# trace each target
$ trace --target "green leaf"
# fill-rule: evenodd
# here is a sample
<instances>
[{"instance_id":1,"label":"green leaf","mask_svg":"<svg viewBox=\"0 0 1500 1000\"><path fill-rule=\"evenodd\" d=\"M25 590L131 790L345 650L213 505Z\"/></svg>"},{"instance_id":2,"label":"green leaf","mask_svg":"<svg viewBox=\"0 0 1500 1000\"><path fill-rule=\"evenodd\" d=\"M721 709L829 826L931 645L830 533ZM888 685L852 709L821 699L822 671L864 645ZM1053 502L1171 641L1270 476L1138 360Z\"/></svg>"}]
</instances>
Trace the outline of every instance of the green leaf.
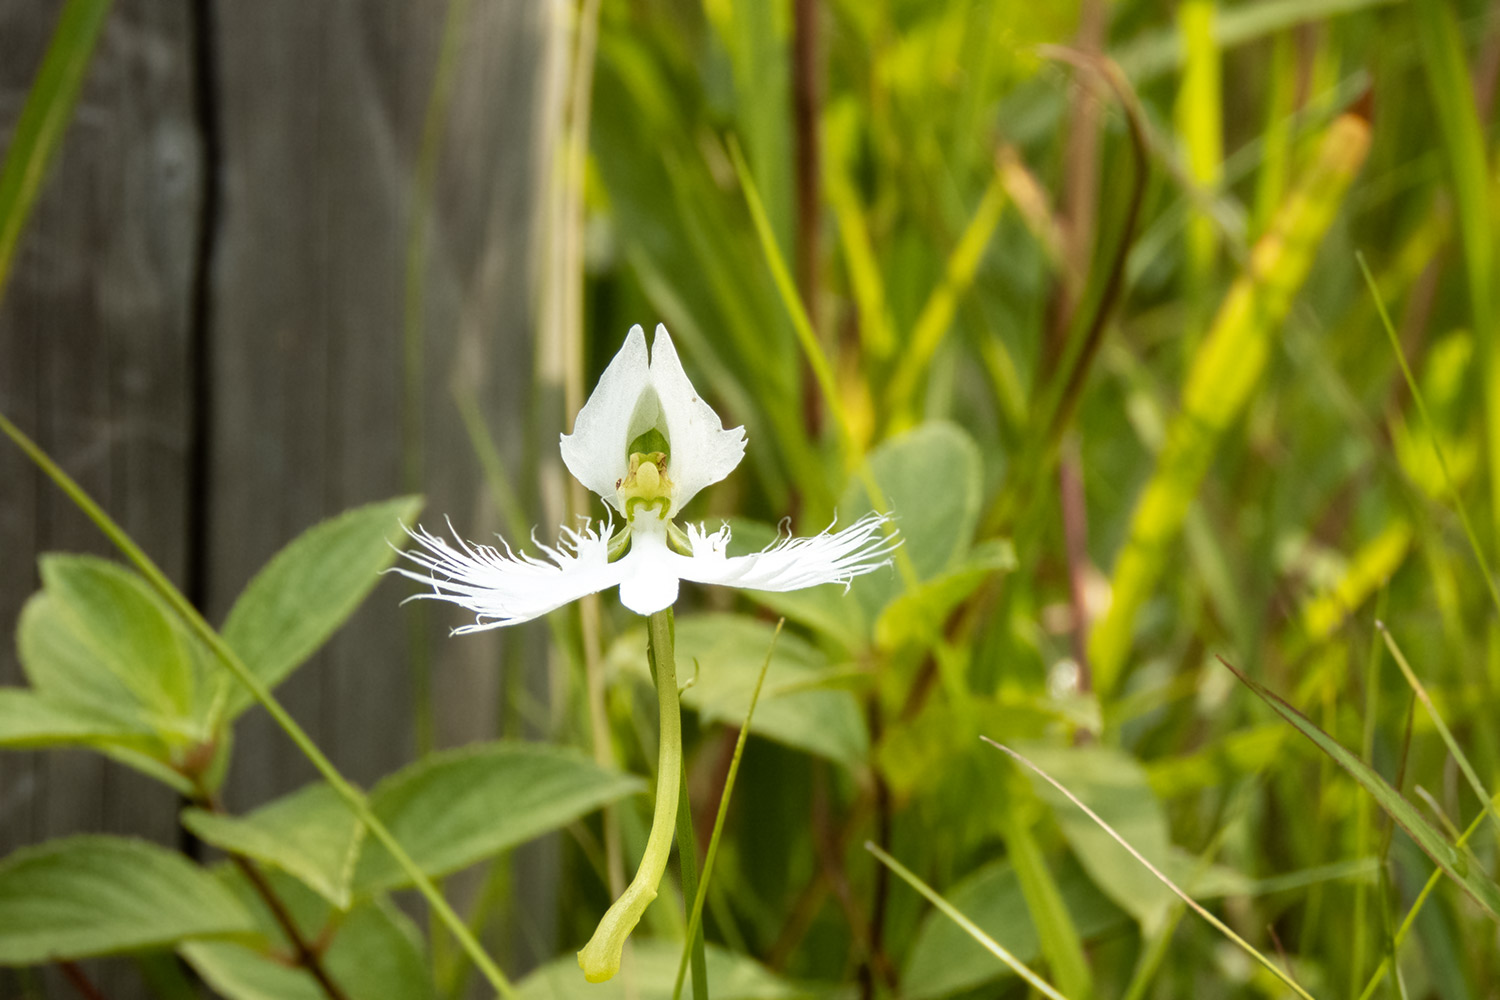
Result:
<instances>
[{"instance_id":1,"label":"green leaf","mask_svg":"<svg viewBox=\"0 0 1500 1000\"><path fill-rule=\"evenodd\" d=\"M1160 868L1171 871L1172 848L1166 814L1151 789L1145 770L1134 758L1118 750L1100 745L1067 748L1033 745L1023 748L1027 756L1091 807L1141 853ZM1162 918L1176 897L1145 868L1128 860L1110 836L1046 782L1028 772L1028 776L1041 798L1051 805L1057 822L1071 848L1095 882L1113 901L1147 926Z\"/></svg>"},{"instance_id":2,"label":"green leaf","mask_svg":"<svg viewBox=\"0 0 1500 1000\"><path fill-rule=\"evenodd\" d=\"M261 861L293 875L342 910L350 908L351 882L365 830L348 806L329 786L316 782L242 817L213 813L193 807L182 812L182 825L202 840L224 850Z\"/></svg>"},{"instance_id":3,"label":"green leaf","mask_svg":"<svg viewBox=\"0 0 1500 1000\"><path fill-rule=\"evenodd\" d=\"M817 632L852 654L867 645L869 626L860 603L840 584L835 583L789 592L745 591L746 595L753 601L794 622ZM732 536L730 551L733 555L747 554L763 550L777 539L778 531L770 525L741 519L731 519Z\"/></svg>"},{"instance_id":4,"label":"green leaf","mask_svg":"<svg viewBox=\"0 0 1500 1000\"><path fill-rule=\"evenodd\" d=\"M109 561L89 556L49 555L41 559L41 575L47 595L57 603L39 619L49 634L30 636L41 643L26 650L28 658L43 654L27 668L39 690L58 692L60 685L75 678L91 685L104 670L119 683L163 735L201 740L203 727L194 724L197 665L190 650L188 637L159 596L135 572ZM101 682L99 689L68 695L96 703L117 687ZM92 666L81 664L91 658Z\"/></svg>"},{"instance_id":5,"label":"green leaf","mask_svg":"<svg viewBox=\"0 0 1500 1000\"><path fill-rule=\"evenodd\" d=\"M1003 823L1002 834L1038 937L1042 955L1056 980L1059 990L1068 996L1080 1000L1094 995L1093 980L1079 933L1055 880L1030 828L1029 820L1012 810Z\"/></svg>"},{"instance_id":6,"label":"green leaf","mask_svg":"<svg viewBox=\"0 0 1500 1000\"><path fill-rule=\"evenodd\" d=\"M323 952L323 968L351 1000L426 1000L434 996L432 980L418 934L408 919L384 899L362 903L346 914L334 913L325 901L290 879L272 872L269 882L306 940L318 941L327 933L328 946ZM310 973L286 964L290 945L278 924L236 870L225 869L220 876L256 915L265 942L258 947L232 942L190 942L178 950L217 994L232 1000L326 1000L326 995Z\"/></svg>"},{"instance_id":7,"label":"green leaf","mask_svg":"<svg viewBox=\"0 0 1500 1000\"><path fill-rule=\"evenodd\" d=\"M148 726L138 700L127 685L108 668L106 661L95 655L73 626L56 595L42 591L32 596L23 607L17 626L17 651L22 668L33 689L43 697L121 720L121 725Z\"/></svg>"},{"instance_id":8,"label":"green leaf","mask_svg":"<svg viewBox=\"0 0 1500 1000\"><path fill-rule=\"evenodd\" d=\"M645 790L640 778L603 768L578 752L542 744L503 742L477 745L432 755L382 781L371 793L371 807L424 872L436 877L447 874L569 823L621 797ZM360 856L353 881L360 893L406 886L410 881L382 845L370 840Z\"/></svg>"},{"instance_id":9,"label":"green leaf","mask_svg":"<svg viewBox=\"0 0 1500 1000\"><path fill-rule=\"evenodd\" d=\"M19 850L0 863L0 965L24 965L150 949L187 939L242 934L254 930L250 916L216 880L182 856L146 842L103 836L78 836Z\"/></svg>"},{"instance_id":10,"label":"green leaf","mask_svg":"<svg viewBox=\"0 0 1500 1000\"><path fill-rule=\"evenodd\" d=\"M306 530L272 558L249 583L234 604L221 630L224 638L256 676L272 689L308 658L342 625L379 581L379 574L392 564L397 554L391 546L401 535L401 525L413 519L422 505L419 497L404 497L352 509ZM251 695L236 683L229 691L228 717L233 717L253 703Z\"/></svg>"},{"instance_id":11,"label":"green leaf","mask_svg":"<svg viewBox=\"0 0 1500 1000\"><path fill-rule=\"evenodd\" d=\"M146 742L153 736L149 728L133 725L127 720L83 706L60 702L24 689L0 688L0 748L29 749L69 745L94 745L114 741Z\"/></svg>"},{"instance_id":12,"label":"green leaf","mask_svg":"<svg viewBox=\"0 0 1500 1000\"><path fill-rule=\"evenodd\" d=\"M895 650L910 646L930 646L941 638L943 626L951 613L993 573L1012 570L1016 565L1015 549L1007 541L991 540L979 545L956 567L942 572L900 595L888 604L876 623L875 638L877 645L886 650Z\"/></svg>"},{"instance_id":13,"label":"green leaf","mask_svg":"<svg viewBox=\"0 0 1500 1000\"><path fill-rule=\"evenodd\" d=\"M1408 802L1377 773L1276 694L1221 659L1240 681L1269 705L1272 709L1348 772L1407 833L1441 870L1461 886L1493 919L1500 920L1500 890L1469 853L1452 845Z\"/></svg>"},{"instance_id":14,"label":"green leaf","mask_svg":"<svg viewBox=\"0 0 1500 1000\"><path fill-rule=\"evenodd\" d=\"M869 467L889 512L895 516L904 547L919 580L927 580L952 567L970 548L978 518L982 486L980 451L967 434L952 423L930 422L886 442L869 455ZM888 603L902 592L902 582L896 571L879 571L857 578L851 586L870 621L875 621ZM848 523L874 508L862 483L856 479L845 493L838 510L841 522Z\"/></svg>"},{"instance_id":15,"label":"green leaf","mask_svg":"<svg viewBox=\"0 0 1500 1000\"><path fill-rule=\"evenodd\" d=\"M110 0L70 0L63 7L41 65L31 85L9 138L9 144L0 173L0 294L4 290L19 239L46 178L51 161L59 149L111 5Z\"/></svg>"},{"instance_id":16,"label":"green leaf","mask_svg":"<svg viewBox=\"0 0 1500 1000\"><path fill-rule=\"evenodd\" d=\"M519 984L520 1000L575 1000L583 995L592 1000L670 1000L680 955L680 943L661 939L636 937L632 943L632 954L625 972L604 983L585 985L575 956L571 952L561 956L535 971ZM827 988L813 988L782 979L752 959L711 944L706 947L708 974L714 1000L808 1000L829 995Z\"/></svg>"},{"instance_id":17,"label":"green leaf","mask_svg":"<svg viewBox=\"0 0 1500 1000\"><path fill-rule=\"evenodd\" d=\"M902 975L907 1000L934 1000L1011 975L994 957L942 913L934 911L924 916ZM1008 861L997 861L982 867L962 880L946 896L952 905L1022 962L1032 962L1041 956L1040 942L1017 875ZM1130 918L1104 896L1072 857L1060 857L1053 874L1058 891L1080 937L1086 940L1127 927Z\"/></svg>"},{"instance_id":18,"label":"green leaf","mask_svg":"<svg viewBox=\"0 0 1500 1000\"><path fill-rule=\"evenodd\" d=\"M869 735L854 694L834 686L848 682L848 675L832 671L825 656L803 639L784 633L776 642L762 694L750 726L752 733L851 767L862 765L869 748ZM678 619L676 630L677 673L681 682L694 681L682 692L683 705L700 713L701 722L738 726L742 721L774 631L774 624L739 615L711 614ZM641 678L647 677L644 628L623 635L610 651L611 663Z\"/></svg>"}]
</instances>

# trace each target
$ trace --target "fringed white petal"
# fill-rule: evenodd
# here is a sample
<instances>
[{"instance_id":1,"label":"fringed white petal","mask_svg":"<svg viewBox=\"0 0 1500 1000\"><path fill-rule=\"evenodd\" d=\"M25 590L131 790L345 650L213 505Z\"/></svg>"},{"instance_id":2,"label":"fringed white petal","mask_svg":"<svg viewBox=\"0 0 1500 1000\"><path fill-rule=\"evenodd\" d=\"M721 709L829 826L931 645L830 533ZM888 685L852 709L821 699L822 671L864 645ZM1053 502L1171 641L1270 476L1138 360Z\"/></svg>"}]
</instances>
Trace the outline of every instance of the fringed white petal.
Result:
<instances>
[{"instance_id":1,"label":"fringed white petal","mask_svg":"<svg viewBox=\"0 0 1500 1000\"><path fill-rule=\"evenodd\" d=\"M562 458L572 475L585 486L619 509L616 485L628 472L628 449L632 420L643 397L652 384L648 350L642 326L632 327L622 347L604 371L596 387L575 419L573 433L562 435L560 445Z\"/></svg>"},{"instance_id":2,"label":"fringed white petal","mask_svg":"<svg viewBox=\"0 0 1500 1000\"><path fill-rule=\"evenodd\" d=\"M503 552L491 546L467 543L454 534L457 547L421 528L406 531L420 547L400 552L425 573L398 566L393 571L432 587L433 592L413 596L454 603L476 614L475 623L455 629L457 635L526 622L582 597L618 584L624 570L623 563L608 562L609 523L597 525L585 525L579 530L563 528L556 548L534 542L546 559L514 551L502 539Z\"/></svg>"},{"instance_id":3,"label":"fringed white petal","mask_svg":"<svg viewBox=\"0 0 1500 1000\"><path fill-rule=\"evenodd\" d=\"M672 504L666 517L672 518L697 492L729 475L742 460L746 444L743 426L725 430L720 417L696 392L686 375L667 329L658 323L651 349L651 380L657 394L671 451L668 474L675 488Z\"/></svg>"},{"instance_id":4,"label":"fringed white petal","mask_svg":"<svg viewBox=\"0 0 1500 1000\"><path fill-rule=\"evenodd\" d=\"M791 591L828 583L843 583L847 589L851 579L888 565L901 540L882 531L890 517L871 513L839 532L825 531L815 536L782 538L759 553L732 558L725 554L731 533L727 525L712 534L693 524L686 528L693 554L679 568L680 577L696 582L770 591Z\"/></svg>"}]
</instances>

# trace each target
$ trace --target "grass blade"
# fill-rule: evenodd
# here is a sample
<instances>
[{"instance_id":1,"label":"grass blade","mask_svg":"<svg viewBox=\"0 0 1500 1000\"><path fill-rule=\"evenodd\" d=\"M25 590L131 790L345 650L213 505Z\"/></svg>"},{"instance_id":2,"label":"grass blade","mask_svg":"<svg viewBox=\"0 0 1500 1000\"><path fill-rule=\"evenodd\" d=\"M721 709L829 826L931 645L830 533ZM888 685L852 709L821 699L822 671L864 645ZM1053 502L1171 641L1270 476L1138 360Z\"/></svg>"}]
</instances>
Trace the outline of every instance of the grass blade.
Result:
<instances>
[{"instance_id":1,"label":"grass blade","mask_svg":"<svg viewBox=\"0 0 1500 1000\"><path fill-rule=\"evenodd\" d=\"M1484 125L1477 108L1469 70L1463 52L1463 39L1452 8L1441 0L1419 0L1409 6L1452 179L1474 329L1479 342L1485 417L1485 438L1491 478L1492 514L1500 524L1500 519L1500 459L1500 381L1500 348L1495 344L1493 284L1495 276L1494 237L1490 212L1489 172Z\"/></svg>"},{"instance_id":2,"label":"grass blade","mask_svg":"<svg viewBox=\"0 0 1500 1000\"><path fill-rule=\"evenodd\" d=\"M1436 708L1427 691L1415 674L1395 640L1382 621L1377 621L1376 626L1415 695L1424 707L1470 787L1481 802L1490 802L1489 810L1500 820L1500 808L1493 804L1490 792L1483 786L1474 768Z\"/></svg>"},{"instance_id":3,"label":"grass blade","mask_svg":"<svg viewBox=\"0 0 1500 1000\"><path fill-rule=\"evenodd\" d=\"M1067 1000L1064 996L983 931L922 880L893 857L872 842L866 840L865 848L967 933L979 944L998 958L1041 994L1054 1000Z\"/></svg>"},{"instance_id":4,"label":"grass blade","mask_svg":"<svg viewBox=\"0 0 1500 1000\"><path fill-rule=\"evenodd\" d=\"M69 0L63 8L47 50L14 129L0 174L0 297L4 291L20 237L36 201L69 122L112 0Z\"/></svg>"},{"instance_id":5,"label":"grass blade","mask_svg":"<svg viewBox=\"0 0 1500 1000\"><path fill-rule=\"evenodd\" d=\"M701 942L700 929L709 880L715 863L732 791L749 732L751 723L776 642L786 621L782 617L777 624L751 696L744 721L740 729L726 778L701 874L698 880L687 927L685 945L673 989L672 1000L680 1000L689 959L695 950L695 942ZM695 993L698 989L698 978L695 973ZM706 982L703 986L706 996Z\"/></svg>"},{"instance_id":6,"label":"grass blade","mask_svg":"<svg viewBox=\"0 0 1500 1000\"><path fill-rule=\"evenodd\" d=\"M1362 253L1357 253L1356 258L1369 289L1380 319L1394 350L1399 366L1428 434L1442 474L1445 486L1453 501L1472 551L1484 577L1494 608L1500 614L1500 591L1467 509L1458 490L1441 442L1441 437L1401 346L1400 339L1391 320L1375 280Z\"/></svg>"},{"instance_id":7,"label":"grass blade","mask_svg":"<svg viewBox=\"0 0 1500 1000\"><path fill-rule=\"evenodd\" d=\"M1086 814L1187 905L1305 1000L1314 1000L1288 973L1261 952L1256 949L1175 884L1098 815L1064 786L1019 753L987 737L982 738L1043 778Z\"/></svg>"},{"instance_id":8,"label":"grass blade","mask_svg":"<svg viewBox=\"0 0 1500 1000\"><path fill-rule=\"evenodd\" d=\"M751 172L737 143L731 138L728 147L765 259L823 397L824 402L838 427L841 438L852 457L850 422L839 393L831 364L818 338L785 260Z\"/></svg>"},{"instance_id":9,"label":"grass blade","mask_svg":"<svg viewBox=\"0 0 1500 1000\"><path fill-rule=\"evenodd\" d=\"M1113 599L1108 612L1090 635L1089 655L1099 693L1108 694L1123 673L1137 613L1158 584L1170 545L1180 532L1193 499L1225 432L1251 399L1269 360L1272 342L1310 270L1316 252L1368 150L1371 136L1370 122L1358 114L1344 114L1325 133L1310 171L1286 199L1266 235L1256 245L1244 272L1231 287L1207 335L1195 353L1183 391L1181 412L1175 419L1151 477L1132 514L1128 538L1117 557L1110 581Z\"/></svg>"},{"instance_id":10,"label":"grass blade","mask_svg":"<svg viewBox=\"0 0 1500 1000\"><path fill-rule=\"evenodd\" d=\"M1027 820L1011 813L1001 831L1009 856L1048 965L1063 990L1079 1000L1094 995L1093 982L1078 930L1033 835Z\"/></svg>"},{"instance_id":11,"label":"grass blade","mask_svg":"<svg viewBox=\"0 0 1500 1000\"><path fill-rule=\"evenodd\" d=\"M1221 657L1220 661L1246 686L1260 697L1283 718L1347 771L1408 834L1418 846L1496 920L1500 922L1500 890L1461 850L1450 844L1422 817L1420 813L1377 773L1276 694L1244 674Z\"/></svg>"},{"instance_id":12,"label":"grass blade","mask_svg":"<svg viewBox=\"0 0 1500 1000\"><path fill-rule=\"evenodd\" d=\"M914 421L911 408L920 382L950 328L961 297L972 282L992 236L1002 217L1008 199L1003 172L997 169L963 233L948 258L941 278L919 313L888 392L889 418L896 427L905 427Z\"/></svg>"}]
</instances>

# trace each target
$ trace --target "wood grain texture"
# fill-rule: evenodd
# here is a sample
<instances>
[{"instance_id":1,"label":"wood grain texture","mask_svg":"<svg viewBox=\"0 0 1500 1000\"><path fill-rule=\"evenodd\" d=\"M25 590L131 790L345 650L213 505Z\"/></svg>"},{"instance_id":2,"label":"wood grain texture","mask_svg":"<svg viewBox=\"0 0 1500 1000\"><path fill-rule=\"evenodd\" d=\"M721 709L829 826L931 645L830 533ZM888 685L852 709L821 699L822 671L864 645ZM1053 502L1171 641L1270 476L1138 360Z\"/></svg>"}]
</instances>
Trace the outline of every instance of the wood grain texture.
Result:
<instances>
[{"instance_id":1,"label":"wood grain texture","mask_svg":"<svg viewBox=\"0 0 1500 1000\"><path fill-rule=\"evenodd\" d=\"M302 530L348 506L403 493L404 287L414 172L446 5L442 0L117 0L56 167L28 228L0 317L0 408L39 440L220 623L240 588L273 553ZM477 2L470 4L425 238L420 480L429 523L446 514L476 538L499 527L450 392L457 378L478 394L501 450L514 463L527 451L536 215L546 150L538 140L544 22L540 4ZM344 773L365 786L414 759L413 641L431 663L434 742L452 746L495 735L503 685L499 639L449 640L453 618L431 608L424 622L397 605L411 587L384 581L346 629L277 692ZM51 836L88 829L179 842L173 794L91 754L0 754L0 854ZM18 611L37 586L36 557L46 550L110 553L96 531L9 446L0 455L0 684L21 682L12 639ZM233 809L248 809L310 780L312 770L258 709L240 722L226 797ZM0 0L0 144L16 117L49 36L58 3ZM127 962L88 966L106 995L127 1000L144 994ZM0 972L0 996L22 995L21 980ZM41 995L67 995L45 976Z\"/></svg>"},{"instance_id":2,"label":"wood grain texture","mask_svg":"<svg viewBox=\"0 0 1500 1000\"><path fill-rule=\"evenodd\" d=\"M9 291L0 309L0 406L104 504L177 582L187 570L188 461L192 419L189 385L191 292L202 174L192 110L190 25L185 4L121 0L110 18L52 176L23 237ZM160 785L90 753L0 754L0 852L51 836L84 830L106 830L176 843L175 795ZM19 609L37 585L36 556L54 550L109 554L105 540L12 448L0 449L0 552L1 683L20 681L12 638ZM58 5L13 2L0 6L0 121L14 122L54 23ZM121 962L89 969L107 996L139 996L135 973ZM48 995L64 995L52 981Z\"/></svg>"},{"instance_id":3,"label":"wood grain texture","mask_svg":"<svg viewBox=\"0 0 1500 1000\"><path fill-rule=\"evenodd\" d=\"M213 266L208 564L208 607L217 619L257 567L296 533L338 509L401 492L404 278L413 174L445 4L392 2L223 4L217 16L223 203ZM436 208L426 235L422 480L431 520L446 514L475 531L487 518L478 468L449 393L456 372L476 377L493 426L512 428L505 446L518 453L529 361L532 208L537 177L531 132L537 25L529 5L475 4L438 176ZM385 582L328 649L285 684L278 694L347 775L366 784L413 758L414 718L407 630L414 616L396 608L407 587ZM451 745L494 734L498 689L493 642L451 643L429 642L439 719L438 742ZM311 777L310 768L258 712L244 724L228 794L237 807L252 806ZM453 619L434 623L439 638Z\"/></svg>"}]
</instances>

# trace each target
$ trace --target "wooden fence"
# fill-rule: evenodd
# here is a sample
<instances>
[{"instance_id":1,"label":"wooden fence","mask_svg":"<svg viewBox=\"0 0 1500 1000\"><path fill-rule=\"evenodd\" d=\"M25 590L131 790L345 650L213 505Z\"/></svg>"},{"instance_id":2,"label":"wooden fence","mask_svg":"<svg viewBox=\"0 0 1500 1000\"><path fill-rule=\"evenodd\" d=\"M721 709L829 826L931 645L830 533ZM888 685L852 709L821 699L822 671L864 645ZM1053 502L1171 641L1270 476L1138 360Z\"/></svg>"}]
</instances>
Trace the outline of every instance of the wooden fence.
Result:
<instances>
[{"instance_id":1,"label":"wooden fence","mask_svg":"<svg viewBox=\"0 0 1500 1000\"><path fill-rule=\"evenodd\" d=\"M117 0L58 161L26 233L0 312L0 410L29 432L106 507L215 622L259 565L303 528L348 506L398 494L414 480L429 497L428 517L447 512L477 532L488 524L480 470L450 395L456 376L476 392L504 453L519 454L528 422L538 192L544 173L547 51L554 27L545 3L499 0L468 3L419 271L421 312L406 319L414 178L448 0ZM328 649L279 690L287 705L346 775L366 784L413 758L417 663L429 660L437 743L460 743L494 734L501 687L494 642L449 643L437 621L427 642L413 642L397 602L410 587L386 581ZM180 843L171 792L93 754L0 754L0 854L60 833L106 831ZM51 550L111 554L97 532L8 443L0 445L0 684L20 683L12 638L18 611L37 586L36 557ZM226 793L233 808L247 808L310 780L313 771L260 712L241 723ZM14 124L62 2L0 1L0 143ZM140 996L135 974L122 965L101 970L107 996ZM403 425L418 430L419 447L403 448ZM419 399L416 421L403 421L405 399ZM20 993L19 982L0 977L0 996Z\"/></svg>"}]
</instances>

